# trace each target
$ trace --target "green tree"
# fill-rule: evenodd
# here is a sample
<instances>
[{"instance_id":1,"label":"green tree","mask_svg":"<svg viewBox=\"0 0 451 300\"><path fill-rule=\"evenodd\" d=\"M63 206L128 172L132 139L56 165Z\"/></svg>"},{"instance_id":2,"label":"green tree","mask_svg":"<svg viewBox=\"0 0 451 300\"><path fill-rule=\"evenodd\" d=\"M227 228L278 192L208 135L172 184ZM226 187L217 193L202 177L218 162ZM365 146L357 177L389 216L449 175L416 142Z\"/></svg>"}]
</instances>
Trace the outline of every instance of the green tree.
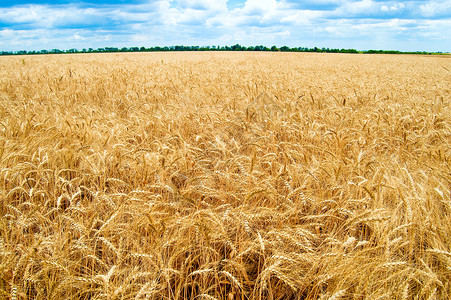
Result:
<instances>
[{"instance_id":1,"label":"green tree","mask_svg":"<svg viewBox=\"0 0 451 300\"><path fill-rule=\"evenodd\" d=\"M285 51L290 51L290 48L287 46L283 46L279 49L282 51L287 52Z\"/></svg>"},{"instance_id":2,"label":"green tree","mask_svg":"<svg viewBox=\"0 0 451 300\"><path fill-rule=\"evenodd\" d=\"M236 44L236 45L231 46L231 50L234 51L242 51L243 49L243 48L240 44Z\"/></svg>"}]
</instances>

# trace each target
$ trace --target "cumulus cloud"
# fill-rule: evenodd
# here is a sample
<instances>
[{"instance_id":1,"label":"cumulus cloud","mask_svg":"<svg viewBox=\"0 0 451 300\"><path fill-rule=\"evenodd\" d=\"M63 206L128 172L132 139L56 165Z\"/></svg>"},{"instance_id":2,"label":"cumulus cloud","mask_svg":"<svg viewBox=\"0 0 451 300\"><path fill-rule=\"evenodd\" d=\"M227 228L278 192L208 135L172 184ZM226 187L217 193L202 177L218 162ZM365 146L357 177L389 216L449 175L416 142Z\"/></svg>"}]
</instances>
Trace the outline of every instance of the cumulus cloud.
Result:
<instances>
[{"instance_id":1,"label":"cumulus cloud","mask_svg":"<svg viewBox=\"0 0 451 300\"><path fill-rule=\"evenodd\" d=\"M397 11L403 9L405 6L405 4L401 3L394 3L396 4L383 5L381 6L381 10L384 11Z\"/></svg>"},{"instance_id":2,"label":"cumulus cloud","mask_svg":"<svg viewBox=\"0 0 451 300\"><path fill-rule=\"evenodd\" d=\"M422 4L419 8L422 16L423 16L427 18L437 18L444 17L448 19L450 18L451 14L451 1L429 1L429 2Z\"/></svg>"},{"instance_id":3,"label":"cumulus cloud","mask_svg":"<svg viewBox=\"0 0 451 300\"><path fill-rule=\"evenodd\" d=\"M78 33L76 33L72 35L72 38L75 40L85 40L85 38Z\"/></svg>"},{"instance_id":4,"label":"cumulus cloud","mask_svg":"<svg viewBox=\"0 0 451 300\"><path fill-rule=\"evenodd\" d=\"M342 5L335 11L334 15L341 18L354 17L367 17L376 14L378 11L380 6L378 3L371 0L362 0L360 1L348 1Z\"/></svg>"},{"instance_id":5,"label":"cumulus cloud","mask_svg":"<svg viewBox=\"0 0 451 300\"><path fill-rule=\"evenodd\" d=\"M203 10L206 11L222 11L227 10L226 0L212 0L214 1L206 0L178 0L177 2L180 8L185 9Z\"/></svg>"},{"instance_id":6,"label":"cumulus cloud","mask_svg":"<svg viewBox=\"0 0 451 300\"><path fill-rule=\"evenodd\" d=\"M5 9L0 9L0 21L4 27L8 26L13 28L18 27L26 29L35 28L46 28L77 27L88 27L102 26L108 23L112 19L109 15L91 8L79 8L71 6L67 7L52 7L40 5L31 5Z\"/></svg>"},{"instance_id":7,"label":"cumulus cloud","mask_svg":"<svg viewBox=\"0 0 451 300\"><path fill-rule=\"evenodd\" d=\"M113 46L140 46L186 44L212 45L241 43L245 45L254 44L300 46L318 46L352 48L396 48L400 50L415 50L427 45L429 51L439 50L450 51L451 42L449 36L451 8L451 0L440 1L350 0L183 0L141 0L112 5L102 1L96 4L91 4L87 1L76 4L56 5L20 5L0 8L0 50L18 50L24 47L29 49L48 48L79 48ZM436 40L436 36L442 36L441 43Z\"/></svg>"},{"instance_id":8,"label":"cumulus cloud","mask_svg":"<svg viewBox=\"0 0 451 300\"><path fill-rule=\"evenodd\" d=\"M279 3L275 0L247 0L243 8L238 10L239 11L245 15L259 15L261 16L265 14L270 13L276 10Z\"/></svg>"}]
</instances>

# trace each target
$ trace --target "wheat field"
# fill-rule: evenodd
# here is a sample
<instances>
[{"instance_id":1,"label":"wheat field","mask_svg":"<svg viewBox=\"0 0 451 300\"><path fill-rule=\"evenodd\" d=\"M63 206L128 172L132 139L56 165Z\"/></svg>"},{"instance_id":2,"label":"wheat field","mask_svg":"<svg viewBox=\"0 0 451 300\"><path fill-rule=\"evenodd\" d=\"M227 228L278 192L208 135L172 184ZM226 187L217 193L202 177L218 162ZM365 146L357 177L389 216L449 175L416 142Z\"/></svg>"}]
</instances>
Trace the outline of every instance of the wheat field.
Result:
<instances>
[{"instance_id":1,"label":"wheat field","mask_svg":"<svg viewBox=\"0 0 451 300\"><path fill-rule=\"evenodd\" d=\"M449 299L451 295L451 56L438 56L317 54L312 53L149 53L61 55L0 57L0 299Z\"/></svg>"}]
</instances>

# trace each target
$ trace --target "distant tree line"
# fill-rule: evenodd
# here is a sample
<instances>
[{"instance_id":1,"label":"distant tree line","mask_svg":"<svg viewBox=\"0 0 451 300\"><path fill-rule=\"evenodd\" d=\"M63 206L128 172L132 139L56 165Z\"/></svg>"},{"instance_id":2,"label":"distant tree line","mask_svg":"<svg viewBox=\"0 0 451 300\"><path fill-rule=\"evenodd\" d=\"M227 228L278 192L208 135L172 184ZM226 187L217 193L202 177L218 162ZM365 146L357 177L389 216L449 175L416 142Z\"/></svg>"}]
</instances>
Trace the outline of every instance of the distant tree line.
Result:
<instances>
[{"instance_id":1,"label":"distant tree line","mask_svg":"<svg viewBox=\"0 0 451 300\"><path fill-rule=\"evenodd\" d=\"M122 52L155 52L178 51L257 51L290 52L307 52L330 53L356 53L379 54L439 54L443 52L407 52L392 50L371 50L359 51L355 49L321 48L315 47L311 48L305 47L294 47L282 46L283 47L272 46L271 48L261 45L245 47L239 44L236 44L232 46L185 46L181 45L158 47L160 46L150 47L121 47L123 48L109 47L99 48L95 49L91 48L79 50L74 48L67 50L52 49L52 50L29 51L25 50L15 51L1 51L0 55L24 55L47 54L78 53L99 53Z\"/></svg>"}]
</instances>

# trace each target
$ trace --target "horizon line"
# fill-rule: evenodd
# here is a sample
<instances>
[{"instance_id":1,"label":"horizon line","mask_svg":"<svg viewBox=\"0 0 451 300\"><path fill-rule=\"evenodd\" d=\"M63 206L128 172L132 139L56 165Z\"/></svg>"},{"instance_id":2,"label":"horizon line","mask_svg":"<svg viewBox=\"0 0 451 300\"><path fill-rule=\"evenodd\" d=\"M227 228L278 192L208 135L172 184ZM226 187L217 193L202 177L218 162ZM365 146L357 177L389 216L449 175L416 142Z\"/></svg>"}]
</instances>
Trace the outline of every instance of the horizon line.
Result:
<instances>
[{"instance_id":1,"label":"horizon line","mask_svg":"<svg viewBox=\"0 0 451 300\"><path fill-rule=\"evenodd\" d=\"M231 46L227 45L224 46L218 45L205 46L191 45L153 46L147 47L143 46L139 47L134 46L130 47L117 47L83 48L82 49L74 48L62 50L55 48L50 50L46 49L38 50L22 50L8 51L0 50L0 55L32 55L55 54L93 53L106 53L117 52L121 53L128 52L184 52L207 51L237 51L260 52L307 52L328 53L381 54L451 54L451 52L435 51L436 52L418 50L414 51L407 51L380 49L374 49L358 50L351 48L307 47L289 47L285 45L280 47L274 45L270 47L264 45L244 46L236 44Z\"/></svg>"}]
</instances>

